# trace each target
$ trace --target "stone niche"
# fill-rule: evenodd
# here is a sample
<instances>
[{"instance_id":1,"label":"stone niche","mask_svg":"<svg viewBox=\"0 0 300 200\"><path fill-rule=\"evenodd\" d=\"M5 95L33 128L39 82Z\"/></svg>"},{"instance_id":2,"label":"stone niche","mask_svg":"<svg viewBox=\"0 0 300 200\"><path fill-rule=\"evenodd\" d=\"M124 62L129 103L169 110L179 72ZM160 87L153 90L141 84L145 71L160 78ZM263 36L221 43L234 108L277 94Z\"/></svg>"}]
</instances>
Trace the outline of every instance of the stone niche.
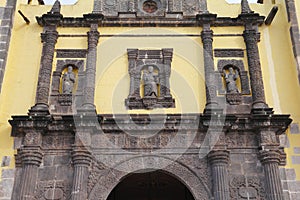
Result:
<instances>
[{"instance_id":1,"label":"stone niche","mask_svg":"<svg viewBox=\"0 0 300 200\"><path fill-rule=\"evenodd\" d=\"M175 107L175 101L172 97L170 90L170 85L169 80L171 73L171 65L173 53L173 49L169 48L158 50L147 50L131 49L127 49L129 66L128 69L130 77L130 89L128 97L125 101L125 104L128 109L143 109L166 108L170 108Z\"/></svg>"}]
</instances>

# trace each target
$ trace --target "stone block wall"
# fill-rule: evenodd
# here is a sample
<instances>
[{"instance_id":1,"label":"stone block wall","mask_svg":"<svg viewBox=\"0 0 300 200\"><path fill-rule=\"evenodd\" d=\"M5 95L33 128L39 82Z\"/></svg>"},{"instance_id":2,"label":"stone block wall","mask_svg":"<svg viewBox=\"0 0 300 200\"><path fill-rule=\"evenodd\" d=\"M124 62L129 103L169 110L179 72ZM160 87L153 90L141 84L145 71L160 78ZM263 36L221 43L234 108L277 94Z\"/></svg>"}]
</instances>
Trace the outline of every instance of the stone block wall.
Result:
<instances>
[{"instance_id":1,"label":"stone block wall","mask_svg":"<svg viewBox=\"0 0 300 200\"><path fill-rule=\"evenodd\" d=\"M1 93L2 84L5 71L7 58L10 41L11 36L11 32L13 24L13 19L15 11L16 5L16 1L18 0L7 0L6 2L6 6L4 7L0 7L0 56L0 91Z\"/></svg>"}]
</instances>

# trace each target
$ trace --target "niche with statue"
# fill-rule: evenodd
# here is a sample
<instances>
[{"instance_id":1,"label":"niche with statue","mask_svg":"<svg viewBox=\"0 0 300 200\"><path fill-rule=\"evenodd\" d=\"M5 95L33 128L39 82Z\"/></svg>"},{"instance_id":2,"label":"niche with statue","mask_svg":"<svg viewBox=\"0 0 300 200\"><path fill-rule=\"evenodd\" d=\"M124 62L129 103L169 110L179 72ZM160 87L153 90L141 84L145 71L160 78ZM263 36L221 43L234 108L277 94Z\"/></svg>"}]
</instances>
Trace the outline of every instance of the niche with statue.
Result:
<instances>
[{"instance_id":1,"label":"niche with statue","mask_svg":"<svg viewBox=\"0 0 300 200\"><path fill-rule=\"evenodd\" d=\"M130 89L128 97L125 101L125 104L128 109L145 109L166 108L170 108L175 107L175 101L172 97L170 90L170 85L169 80L171 73L171 65L173 53L173 49L149 50L127 49L129 66L128 69L130 77Z\"/></svg>"},{"instance_id":2,"label":"niche with statue","mask_svg":"<svg viewBox=\"0 0 300 200\"><path fill-rule=\"evenodd\" d=\"M81 79L83 78L84 60L63 59L65 60L57 60L56 71L53 72L52 77L52 83L50 99L51 110L55 112L60 112L64 113L71 112L71 108L74 101L75 97L82 96L82 83Z\"/></svg>"},{"instance_id":3,"label":"niche with statue","mask_svg":"<svg viewBox=\"0 0 300 200\"><path fill-rule=\"evenodd\" d=\"M250 94L250 88L249 83L248 72L244 70L244 65L242 60L238 60L233 59L229 60L219 60L218 65L218 72L216 72L216 77L219 81L218 89L219 93L220 94L224 94L226 98L227 103L231 105L237 105L241 104L243 99L242 97Z\"/></svg>"}]
</instances>

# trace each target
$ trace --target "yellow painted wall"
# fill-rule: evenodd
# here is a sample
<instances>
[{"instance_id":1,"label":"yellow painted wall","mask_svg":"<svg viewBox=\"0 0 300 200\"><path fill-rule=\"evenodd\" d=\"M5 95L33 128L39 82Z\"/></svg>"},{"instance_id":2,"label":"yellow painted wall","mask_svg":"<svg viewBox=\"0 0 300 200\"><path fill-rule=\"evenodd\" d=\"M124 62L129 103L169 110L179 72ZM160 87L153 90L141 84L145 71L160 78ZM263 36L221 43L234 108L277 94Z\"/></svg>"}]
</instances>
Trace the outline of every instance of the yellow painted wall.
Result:
<instances>
[{"instance_id":1,"label":"yellow painted wall","mask_svg":"<svg viewBox=\"0 0 300 200\"><path fill-rule=\"evenodd\" d=\"M205 89L201 39L194 37L144 38L104 37L99 40L95 103L98 113L183 113L194 113L203 111L205 103ZM0 158L6 155L14 156L13 141L10 137L10 126L7 121L13 115L25 115L30 107L34 104L35 94L42 47L40 36L42 29L35 21L35 16L40 16L50 10L51 6L25 5L28 0L19 0L17 8L21 10L32 22L27 26L20 16L16 14L6 70L0 100ZM278 0L279 11L272 25L260 27L261 39L259 46L266 96L268 104L273 107L276 113L290 113L295 123L300 123L300 93L295 64L293 59L292 48L289 36L289 26L284 5L284 0ZM123 100L127 97L129 90L129 83L128 66L126 48L154 49L169 48L174 48L174 56L172 64L171 84L172 94L176 101L176 108L147 111L126 111ZM182 33L195 34L200 34L202 28L99 28L100 34L178 34ZM240 12L240 4L230 5L223 0L208 1L208 8L212 13L216 13L220 16L227 16L236 17ZM92 11L92 1L81 0L73 6L62 6L62 12L63 16L81 16ZM214 41L214 48L246 48L242 37L228 37L224 38L216 37ZM86 37L74 37L72 38L59 38L56 48L61 49L77 48L82 49L87 47ZM300 180L300 165L292 165L290 157L293 153L293 147L300 146L300 135L292 135L288 133L291 143L291 148L287 149L288 159L288 168L295 168L297 172L297 179ZM265 5L251 4L251 8L262 15L267 15L273 6L269 0ZM243 27L228 28L224 27L212 28L216 34L233 33L242 34ZM89 30L86 28L58 28L59 34L84 34ZM247 69L247 60L243 59ZM13 162L9 167L14 167Z\"/></svg>"}]
</instances>

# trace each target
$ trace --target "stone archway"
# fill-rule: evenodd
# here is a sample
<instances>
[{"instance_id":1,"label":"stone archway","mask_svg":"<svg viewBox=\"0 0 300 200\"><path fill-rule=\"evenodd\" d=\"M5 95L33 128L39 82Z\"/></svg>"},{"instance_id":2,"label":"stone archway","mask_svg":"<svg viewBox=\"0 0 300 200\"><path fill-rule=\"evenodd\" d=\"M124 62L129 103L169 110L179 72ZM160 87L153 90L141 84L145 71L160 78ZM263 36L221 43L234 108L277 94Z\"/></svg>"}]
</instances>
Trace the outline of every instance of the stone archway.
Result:
<instances>
[{"instance_id":1,"label":"stone archway","mask_svg":"<svg viewBox=\"0 0 300 200\"><path fill-rule=\"evenodd\" d=\"M151 171L147 170L143 170L129 175L123 179L121 181L113 190L110 194L107 200L129 200L127 199L134 200L195 200L190 192L185 185L184 185L178 180L172 176L160 170L153 170Z\"/></svg>"},{"instance_id":2,"label":"stone archway","mask_svg":"<svg viewBox=\"0 0 300 200\"><path fill-rule=\"evenodd\" d=\"M110 169L105 172L99 179L97 183L93 188L89 196L89 200L106 200L111 192L116 186L122 180L130 174L139 171L149 169L159 169L168 174L174 177L184 184L191 193L195 200L208 200L212 198L211 192L205 183L192 171L187 167L180 163L169 158L154 156L143 156L141 157L136 157L125 161L116 165L114 169Z\"/></svg>"}]
</instances>

